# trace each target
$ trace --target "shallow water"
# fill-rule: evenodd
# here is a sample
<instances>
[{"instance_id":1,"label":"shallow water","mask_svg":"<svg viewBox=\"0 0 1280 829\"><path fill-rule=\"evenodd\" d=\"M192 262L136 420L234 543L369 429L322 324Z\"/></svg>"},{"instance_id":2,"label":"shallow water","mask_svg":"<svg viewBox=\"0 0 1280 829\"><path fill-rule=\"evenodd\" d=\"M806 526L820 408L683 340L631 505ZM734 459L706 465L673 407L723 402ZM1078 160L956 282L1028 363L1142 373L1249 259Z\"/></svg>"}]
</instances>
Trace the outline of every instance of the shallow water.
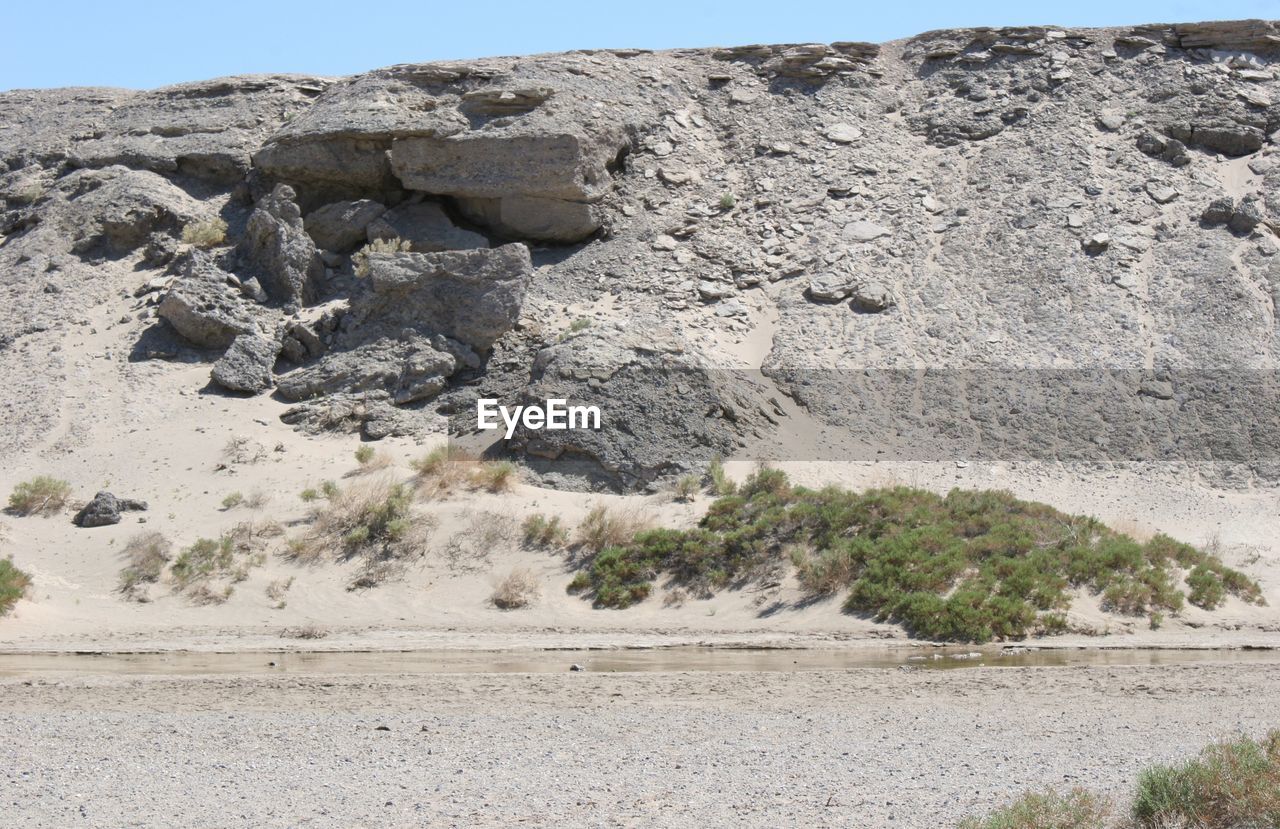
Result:
<instances>
[{"instance_id":1,"label":"shallow water","mask_svg":"<svg viewBox=\"0 0 1280 829\"><path fill-rule=\"evenodd\" d=\"M552 673L569 671L574 664L589 672L755 671L788 672L874 668L898 668L933 670L1015 667L1169 665L1192 664L1280 664L1280 650L1134 649L867 648L839 650L677 647L673 648L606 650L343 652L278 652L226 653L170 652L129 654L0 654L0 678L26 678L73 675L364 675L459 673Z\"/></svg>"}]
</instances>

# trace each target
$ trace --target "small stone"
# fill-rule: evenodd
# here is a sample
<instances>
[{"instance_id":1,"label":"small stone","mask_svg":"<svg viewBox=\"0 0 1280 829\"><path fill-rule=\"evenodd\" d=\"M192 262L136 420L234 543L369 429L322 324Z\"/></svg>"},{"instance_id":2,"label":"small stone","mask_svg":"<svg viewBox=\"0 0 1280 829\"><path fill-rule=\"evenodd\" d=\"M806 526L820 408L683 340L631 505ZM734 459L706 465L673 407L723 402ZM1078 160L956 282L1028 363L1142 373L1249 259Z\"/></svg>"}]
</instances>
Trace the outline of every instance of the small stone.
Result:
<instances>
[{"instance_id":1,"label":"small stone","mask_svg":"<svg viewBox=\"0 0 1280 829\"><path fill-rule=\"evenodd\" d=\"M749 104L754 102L759 98L759 93L753 90L742 88L735 88L730 91L730 102L736 104Z\"/></svg>"},{"instance_id":2,"label":"small stone","mask_svg":"<svg viewBox=\"0 0 1280 829\"><path fill-rule=\"evenodd\" d=\"M827 138L837 143L844 144L850 143L862 137L862 131L853 125L845 123L837 123L826 128L825 134Z\"/></svg>"},{"instance_id":3,"label":"small stone","mask_svg":"<svg viewBox=\"0 0 1280 829\"><path fill-rule=\"evenodd\" d=\"M1153 200L1160 204L1166 204L1172 201L1178 197L1179 191L1171 187L1159 185L1149 182L1146 184L1146 191Z\"/></svg>"},{"instance_id":4,"label":"small stone","mask_svg":"<svg viewBox=\"0 0 1280 829\"><path fill-rule=\"evenodd\" d=\"M890 230L884 227L865 220L859 220L845 226L843 232L844 237L852 241L861 242L869 241L891 234Z\"/></svg>"},{"instance_id":5,"label":"small stone","mask_svg":"<svg viewBox=\"0 0 1280 829\"><path fill-rule=\"evenodd\" d=\"M1082 246L1085 253L1092 256L1100 254L1109 248L1112 240L1108 233L1099 233L1090 237L1082 242Z\"/></svg>"},{"instance_id":6,"label":"small stone","mask_svg":"<svg viewBox=\"0 0 1280 829\"><path fill-rule=\"evenodd\" d=\"M1107 112L1098 116L1097 121L1098 125L1103 129L1109 131L1114 131L1118 130L1124 125L1125 121L1124 116L1117 113Z\"/></svg>"},{"instance_id":7,"label":"small stone","mask_svg":"<svg viewBox=\"0 0 1280 829\"><path fill-rule=\"evenodd\" d=\"M665 234L661 234L655 238L652 244L653 249L661 251L673 251L678 247L678 243L672 236Z\"/></svg>"},{"instance_id":8,"label":"small stone","mask_svg":"<svg viewBox=\"0 0 1280 829\"><path fill-rule=\"evenodd\" d=\"M943 211L946 207L930 194L926 194L922 200L922 205L927 212L935 214Z\"/></svg>"},{"instance_id":9,"label":"small stone","mask_svg":"<svg viewBox=\"0 0 1280 829\"><path fill-rule=\"evenodd\" d=\"M1225 224L1230 220L1235 210L1235 201L1230 197L1221 197L1210 202L1201 215L1201 221L1210 225Z\"/></svg>"}]
</instances>

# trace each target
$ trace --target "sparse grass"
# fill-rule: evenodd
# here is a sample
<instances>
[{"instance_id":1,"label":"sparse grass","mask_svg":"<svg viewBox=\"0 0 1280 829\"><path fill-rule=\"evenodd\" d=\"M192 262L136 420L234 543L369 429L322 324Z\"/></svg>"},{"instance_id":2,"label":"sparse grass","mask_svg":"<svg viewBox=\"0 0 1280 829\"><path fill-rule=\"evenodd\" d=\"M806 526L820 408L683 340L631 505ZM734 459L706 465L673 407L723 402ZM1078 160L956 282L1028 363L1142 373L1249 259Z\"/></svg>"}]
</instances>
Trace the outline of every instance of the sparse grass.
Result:
<instances>
[{"instance_id":1,"label":"sparse grass","mask_svg":"<svg viewBox=\"0 0 1280 829\"><path fill-rule=\"evenodd\" d=\"M494 551L507 551L514 545L517 529L516 521L508 516L490 512L471 513L468 526L450 537L443 551L451 570L459 572L473 572L487 567Z\"/></svg>"},{"instance_id":2,"label":"sparse grass","mask_svg":"<svg viewBox=\"0 0 1280 829\"><path fill-rule=\"evenodd\" d=\"M224 446L222 453L224 464L252 464L264 460L267 456L267 449L261 444L247 436L232 436Z\"/></svg>"},{"instance_id":3,"label":"sparse grass","mask_svg":"<svg viewBox=\"0 0 1280 829\"><path fill-rule=\"evenodd\" d=\"M733 495L737 489L736 483L728 478L722 461L718 456L711 460L708 469L708 476L711 492L718 497Z\"/></svg>"},{"instance_id":4,"label":"sparse grass","mask_svg":"<svg viewBox=\"0 0 1280 829\"><path fill-rule=\"evenodd\" d=\"M244 502L247 507L253 510L260 510L269 502L270 498L263 490L255 489L249 495Z\"/></svg>"},{"instance_id":5,"label":"sparse grass","mask_svg":"<svg viewBox=\"0 0 1280 829\"><path fill-rule=\"evenodd\" d=\"M1192 569L1192 601L1212 605L1220 590L1250 602L1263 603L1259 585L1204 552L1160 534L1141 544L1093 519L1062 513L1046 505L1022 501L1005 492L953 490L946 496L902 486L855 493L835 487L814 490L792 487L782 471L765 467L754 472L735 493L713 502L698 527L687 530L620 528L598 507L579 527L578 543L595 555L573 588L590 592L597 606L624 607L647 596L659 574L668 574L673 585L709 591L747 582L790 558L803 585L816 595L847 590L844 611L900 624L915 638L982 642L1063 631L1073 589L1082 589L1101 596L1104 608L1121 614L1150 615L1181 610L1185 595L1178 586L1181 570Z\"/></svg>"},{"instance_id":6,"label":"sparse grass","mask_svg":"<svg viewBox=\"0 0 1280 829\"><path fill-rule=\"evenodd\" d=\"M528 569L520 568L512 571L497 584L490 598L491 602L500 609L509 610L529 607L540 594L540 583L534 574Z\"/></svg>"},{"instance_id":7,"label":"sparse grass","mask_svg":"<svg viewBox=\"0 0 1280 829\"><path fill-rule=\"evenodd\" d=\"M352 256L353 271L358 278L366 278L369 274L369 261L370 255L411 251L411 242L397 238L389 239L377 239L364 246Z\"/></svg>"},{"instance_id":8,"label":"sparse grass","mask_svg":"<svg viewBox=\"0 0 1280 829\"><path fill-rule=\"evenodd\" d=\"M574 545L592 555L598 554L607 549L630 543L637 533L649 526L650 520L634 512L614 509L601 505L591 509L576 529L574 537Z\"/></svg>"},{"instance_id":9,"label":"sparse grass","mask_svg":"<svg viewBox=\"0 0 1280 829\"><path fill-rule=\"evenodd\" d=\"M182 241L200 248L208 248L216 246L224 242L228 228L227 223L219 217L206 220L198 220L185 225L182 232Z\"/></svg>"},{"instance_id":10,"label":"sparse grass","mask_svg":"<svg viewBox=\"0 0 1280 829\"><path fill-rule=\"evenodd\" d=\"M523 542L527 547L542 548L560 548L566 546L568 542L568 531L562 524L559 516L548 517L541 513L537 513L526 517L521 526Z\"/></svg>"},{"instance_id":11,"label":"sparse grass","mask_svg":"<svg viewBox=\"0 0 1280 829\"><path fill-rule=\"evenodd\" d=\"M31 576L14 565L9 558L0 559L0 616L6 615L12 608L26 593L32 582Z\"/></svg>"},{"instance_id":12,"label":"sparse grass","mask_svg":"<svg viewBox=\"0 0 1280 829\"><path fill-rule=\"evenodd\" d=\"M562 342L579 333L586 330L592 325L592 319L585 317L580 317L573 320L566 329L562 332L558 338L558 342Z\"/></svg>"},{"instance_id":13,"label":"sparse grass","mask_svg":"<svg viewBox=\"0 0 1280 829\"><path fill-rule=\"evenodd\" d=\"M145 600L145 587L158 581L171 557L172 545L166 537L158 532L151 531L134 535L125 546L122 553L127 565L120 571L119 590L127 599L138 601Z\"/></svg>"},{"instance_id":14,"label":"sparse grass","mask_svg":"<svg viewBox=\"0 0 1280 829\"><path fill-rule=\"evenodd\" d=\"M201 583L189 591L188 597L192 603L201 606L225 603L234 593L234 588L231 584L218 588L207 584Z\"/></svg>"},{"instance_id":15,"label":"sparse grass","mask_svg":"<svg viewBox=\"0 0 1280 829\"><path fill-rule=\"evenodd\" d=\"M726 192L721 195L718 204L721 211L728 211L732 209L736 206L736 196L731 192Z\"/></svg>"},{"instance_id":16,"label":"sparse grass","mask_svg":"<svg viewBox=\"0 0 1280 829\"><path fill-rule=\"evenodd\" d=\"M329 635L327 630L315 624L308 624L282 630L280 633L281 638L288 638L306 640L316 640L325 638Z\"/></svg>"},{"instance_id":17,"label":"sparse grass","mask_svg":"<svg viewBox=\"0 0 1280 829\"><path fill-rule=\"evenodd\" d=\"M408 486L384 477L360 482L334 491L325 501L313 508L310 518L312 524L306 534L289 542L287 554L298 561L315 562L330 554L342 561L360 557L365 563L365 572L358 577L359 586L367 586L374 575L381 574L378 581L390 575L393 562L425 554L427 533L431 526L429 519L413 516L411 491Z\"/></svg>"},{"instance_id":18,"label":"sparse grass","mask_svg":"<svg viewBox=\"0 0 1280 829\"><path fill-rule=\"evenodd\" d=\"M701 481L700 477L694 474L686 474L676 480L673 487L673 495L675 500L682 502L693 501L701 487Z\"/></svg>"},{"instance_id":19,"label":"sparse grass","mask_svg":"<svg viewBox=\"0 0 1280 829\"><path fill-rule=\"evenodd\" d=\"M961 822L958 829L1101 829L1111 813L1109 802L1082 788L1075 788L1065 795L1052 791L1026 794L1008 806L984 818L971 817Z\"/></svg>"},{"instance_id":20,"label":"sparse grass","mask_svg":"<svg viewBox=\"0 0 1280 829\"><path fill-rule=\"evenodd\" d=\"M17 484L8 499L9 511L20 516L42 515L47 516L56 514L64 508L70 498L71 490L70 484L65 481L45 475L41 475L27 481Z\"/></svg>"},{"instance_id":21,"label":"sparse grass","mask_svg":"<svg viewBox=\"0 0 1280 829\"><path fill-rule=\"evenodd\" d=\"M462 485L468 480L471 471L478 462L472 455L452 445L445 445L437 447L411 463L416 473L416 485L420 493L428 497L443 497Z\"/></svg>"},{"instance_id":22,"label":"sparse grass","mask_svg":"<svg viewBox=\"0 0 1280 829\"><path fill-rule=\"evenodd\" d=\"M486 461L476 465L470 476L470 483L476 487L492 493L510 491L516 482L517 467L511 461Z\"/></svg>"},{"instance_id":23,"label":"sparse grass","mask_svg":"<svg viewBox=\"0 0 1280 829\"><path fill-rule=\"evenodd\" d=\"M224 497L221 503L223 510L230 510L242 505L245 501L243 494L236 490Z\"/></svg>"},{"instance_id":24,"label":"sparse grass","mask_svg":"<svg viewBox=\"0 0 1280 829\"><path fill-rule=\"evenodd\" d=\"M313 487L307 487L299 494L302 501L309 503L313 502L319 499L321 495L318 489Z\"/></svg>"},{"instance_id":25,"label":"sparse grass","mask_svg":"<svg viewBox=\"0 0 1280 829\"><path fill-rule=\"evenodd\" d=\"M286 579L279 579L271 581L266 587L264 591L266 596L274 605L275 609L283 609L286 605L286 595L294 583L294 577L290 577Z\"/></svg>"},{"instance_id":26,"label":"sparse grass","mask_svg":"<svg viewBox=\"0 0 1280 829\"><path fill-rule=\"evenodd\" d=\"M1273 730L1262 739L1255 741L1243 735L1215 743L1204 749L1198 757L1180 764L1154 766L1144 770L1139 779L1132 812L1135 824L1142 829L1163 829L1167 827L1194 827L1198 829L1261 829L1280 826L1280 730Z\"/></svg>"},{"instance_id":27,"label":"sparse grass","mask_svg":"<svg viewBox=\"0 0 1280 829\"><path fill-rule=\"evenodd\" d=\"M237 525L215 539L201 538L181 551L170 568L170 575L178 592L187 592L191 599L198 604L216 603L227 599L232 593L232 584L246 580L251 569L265 563L262 539L279 536L283 531L278 523L269 521L260 523L246 522ZM221 590L209 583L216 579L226 579L229 583Z\"/></svg>"},{"instance_id":28,"label":"sparse grass","mask_svg":"<svg viewBox=\"0 0 1280 829\"><path fill-rule=\"evenodd\" d=\"M362 466L368 465L375 457L375 450L371 445L363 444L357 448L354 454L355 460Z\"/></svg>"}]
</instances>

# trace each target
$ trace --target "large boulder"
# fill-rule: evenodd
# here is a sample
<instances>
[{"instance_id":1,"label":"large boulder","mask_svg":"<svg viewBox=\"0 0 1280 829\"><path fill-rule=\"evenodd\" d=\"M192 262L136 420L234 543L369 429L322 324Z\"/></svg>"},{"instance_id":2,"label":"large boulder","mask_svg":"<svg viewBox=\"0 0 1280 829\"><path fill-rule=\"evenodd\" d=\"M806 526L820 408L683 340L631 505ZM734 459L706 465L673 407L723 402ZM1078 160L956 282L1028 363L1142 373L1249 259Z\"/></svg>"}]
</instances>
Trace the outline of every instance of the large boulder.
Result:
<instances>
[{"instance_id":1,"label":"large boulder","mask_svg":"<svg viewBox=\"0 0 1280 829\"><path fill-rule=\"evenodd\" d=\"M227 390L238 392L255 393L271 388L273 367L279 355L281 346L279 339L256 333L247 333L238 335L223 356L215 363L211 371L213 381Z\"/></svg>"},{"instance_id":2,"label":"large boulder","mask_svg":"<svg viewBox=\"0 0 1280 829\"><path fill-rule=\"evenodd\" d=\"M482 234L456 227L439 204L428 202L409 204L389 210L367 225L367 236L370 242L379 239L399 239L408 243L412 252L428 252L489 248L489 242Z\"/></svg>"},{"instance_id":3,"label":"large boulder","mask_svg":"<svg viewBox=\"0 0 1280 829\"><path fill-rule=\"evenodd\" d=\"M84 528L90 528L118 524L121 520L123 511L144 511L149 508L146 502L133 499L118 498L108 491L99 491L94 498L78 511L72 520L75 525Z\"/></svg>"},{"instance_id":4,"label":"large boulder","mask_svg":"<svg viewBox=\"0 0 1280 829\"><path fill-rule=\"evenodd\" d=\"M306 216L303 226L320 249L338 252L345 252L366 241L368 226L386 212L386 206L370 199L336 201L317 209Z\"/></svg>"},{"instance_id":5,"label":"large boulder","mask_svg":"<svg viewBox=\"0 0 1280 829\"><path fill-rule=\"evenodd\" d=\"M244 236L236 250L244 270L256 277L271 298L284 303L304 303L313 299L324 276L324 266L315 243L306 232L300 209L295 201L296 193L287 185L278 185L260 201L248 220Z\"/></svg>"},{"instance_id":6,"label":"large boulder","mask_svg":"<svg viewBox=\"0 0 1280 829\"><path fill-rule=\"evenodd\" d=\"M349 394L376 390L386 392L394 404L403 404L435 396L445 387L448 377L456 371L459 363L440 341L409 330L398 337L386 336L345 351L329 354L315 364L287 374L278 380L278 392L289 401L304 401L335 394Z\"/></svg>"},{"instance_id":7,"label":"large boulder","mask_svg":"<svg viewBox=\"0 0 1280 829\"><path fill-rule=\"evenodd\" d=\"M451 337L481 352L489 349L496 340L515 325L533 271L528 249L523 244L514 243L491 249L429 253L399 253L371 254L368 261L372 294L353 304L351 330L395 332L407 328Z\"/></svg>"},{"instance_id":8,"label":"large boulder","mask_svg":"<svg viewBox=\"0 0 1280 829\"><path fill-rule=\"evenodd\" d=\"M204 348L227 348L239 335L259 332L269 312L244 297L243 293L232 286L231 275L220 267L209 254L199 250L186 253L186 259L179 265L181 276L171 284L157 311L178 333L195 345Z\"/></svg>"}]
</instances>

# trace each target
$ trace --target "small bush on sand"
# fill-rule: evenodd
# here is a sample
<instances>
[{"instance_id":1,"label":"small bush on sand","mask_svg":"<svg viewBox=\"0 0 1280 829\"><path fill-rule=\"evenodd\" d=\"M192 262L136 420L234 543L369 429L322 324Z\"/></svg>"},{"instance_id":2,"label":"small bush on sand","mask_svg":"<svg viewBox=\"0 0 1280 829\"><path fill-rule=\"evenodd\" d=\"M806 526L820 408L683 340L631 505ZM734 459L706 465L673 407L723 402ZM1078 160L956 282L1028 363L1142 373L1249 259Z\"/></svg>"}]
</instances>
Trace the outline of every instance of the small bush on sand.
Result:
<instances>
[{"instance_id":1,"label":"small bush on sand","mask_svg":"<svg viewBox=\"0 0 1280 829\"><path fill-rule=\"evenodd\" d=\"M197 582L217 574L230 570L234 559L235 547L234 541L230 535L223 535L217 539L201 538L181 551L171 568L171 573L179 589L185 589Z\"/></svg>"},{"instance_id":2,"label":"small bush on sand","mask_svg":"<svg viewBox=\"0 0 1280 829\"><path fill-rule=\"evenodd\" d=\"M422 457L413 461L411 465L416 473L416 484L419 492L428 497L444 496L465 483L477 462L472 455L452 445L443 445L435 448Z\"/></svg>"},{"instance_id":3,"label":"small bush on sand","mask_svg":"<svg viewBox=\"0 0 1280 829\"><path fill-rule=\"evenodd\" d=\"M201 248L209 248L221 244L225 239L228 226L224 220L215 217L211 219L194 221L185 225L182 232L182 242Z\"/></svg>"},{"instance_id":4,"label":"small bush on sand","mask_svg":"<svg viewBox=\"0 0 1280 829\"><path fill-rule=\"evenodd\" d=\"M272 602L275 609L283 609L286 605L286 596L294 582L294 578L290 577L285 579L279 579L271 581L266 587L264 592L267 598Z\"/></svg>"},{"instance_id":5,"label":"small bush on sand","mask_svg":"<svg viewBox=\"0 0 1280 829\"><path fill-rule=\"evenodd\" d=\"M493 604L500 609L507 610L528 607L540 595L540 583L531 571L522 568L513 570L497 584L490 598Z\"/></svg>"},{"instance_id":6,"label":"small bush on sand","mask_svg":"<svg viewBox=\"0 0 1280 829\"><path fill-rule=\"evenodd\" d=\"M717 457L711 460L708 469L708 476L711 492L718 497L722 497L735 494L737 488L736 483L728 477L721 459Z\"/></svg>"},{"instance_id":7,"label":"small bush on sand","mask_svg":"<svg viewBox=\"0 0 1280 829\"><path fill-rule=\"evenodd\" d=\"M693 501L701 487L701 481L698 475L692 474L686 474L677 479L673 488L673 492L675 500L683 502Z\"/></svg>"},{"instance_id":8,"label":"small bush on sand","mask_svg":"<svg viewBox=\"0 0 1280 829\"><path fill-rule=\"evenodd\" d=\"M152 531L134 535L128 542L121 553L127 563L120 573L119 590L129 600L142 600L145 596L145 587L158 581L171 557L172 545L161 533Z\"/></svg>"},{"instance_id":9,"label":"small bush on sand","mask_svg":"<svg viewBox=\"0 0 1280 829\"><path fill-rule=\"evenodd\" d=\"M1140 829L1163 829L1167 827L1195 827L1199 829L1257 829L1280 826L1280 730L1274 730L1258 741L1242 736L1217 742L1205 748L1197 758L1176 765L1159 765L1148 768L1140 775L1133 807L1133 819Z\"/></svg>"},{"instance_id":10,"label":"small bush on sand","mask_svg":"<svg viewBox=\"0 0 1280 829\"><path fill-rule=\"evenodd\" d=\"M490 461L477 464L470 474L470 483L477 488L494 493L508 491L515 485L517 469L514 463L507 461Z\"/></svg>"},{"instance_id":11,"label":"small bush on sand","mask_svg":"<svg viewBox=\"0 0 1280 829\"><path fill-rule=\"evenodd\" d=\"M221 503L224 510L231 510L243 504L245 499L242 493L236 491L225 496Z\"/></svg>"},{"instance_id":12,"label":"small bush on sand","mask_svg":"<svg viewBox=\"0 0 1280 829\"><path fill-rule=\"evenodd\" d=\"M527 547L540 548L558 548L566 546L568 542L568 532L562 525L559 515L548 517L541 513L537 513L527 516L522 524L521 529L523 542Z\"/></svg>"},{"instance_id":13,"label":"small bush on sand","mask_svg":"<svg viewBox=\"0 0 1280 829\"><path fill-rule=\"evenodd\" d=\"M324 628L314 624L307 624L299 626L285 629L280 632L281 638L288 638L304 640L316 640L328 637L328 631Z\"/></svg>"},{"instance_id":14,"label":"small bush on sand","mask_svg":"<svg viewBox=\"0 0 1280 829\"><path fill-rule=\"evenodd\" d=\"M360 586L368 586L392 574L395 562L425 554L427 532L431 525L429 519L413 517L411 491L408 486L385 477L361 482L337 490L325 501L314 507L310 516L311 526L304 535L288 542L288 554L297 560L313 562L330 555L342 561L360 557L366 565L366 572L359 576Z\"/></svg>"},{"instance_id":15,"label":"small bush on sand","mask_svg":"<svg viewBox=\"0 0 1280 829\"><path fill-rule=\"evenodd\" d=\"M1027 794L1006 807L984 818L971 817L960 823L960 829L1099 829L1105 825L1110 812L1109 802L1081 788L1076 788L1064 795L1053 791Z\"/></svg>"},{"instance_id":16,"label":"small bush on sand","mask_svg":"<svg viewBox=\"0 0 1280 829\"><path fill-rule=\"evenodd\" d=\"M321 497L319 490L314 487L307 487L300 494L301 500L307 503L313 502L317 500Z\"/></svg>"},{"instance_id":17,"label":"small bush on sand","mask_svg":"<svg viewBox=\"0 0 1280 829\"><path fill-rule=\"evenodd\" d=\"M14 566L10 559L0 559L0 616L6 615L17 601L25 595L32 582L30 575Z\"/></svg>"},{"instance_id":18,"label":"small bush on sand","mask_svg":"<svg viewBox=\"0 0 1280 829\"><path fill-rule=\"evenodd\" d=\"M375 456L375 449L369 445L365 444L358 447L355 451L354 456L356 461L362 466L366 466L372 461Z\"/></svg>"},{"instance_id":19,"label":"small bush on sand","mask_svg":"<svg viewBox=\"0 0 1280 829\"><path fill-rule=\"evenodd\" d=\"M67 482L48 476L42 475L16 485L8 500L9 511L21 516L40 515L50 516L61 511L70 498L71 488Z\"/></svg>"},{"instance_id":20,"label":"small bush on sand","mask_svg":"<svg viewBox=\"0 0 1280 829\"><path fill-rule=\"evenodd\" d=\"M592 508L575 530L574 544L590 555L598 554L610 547L617 547L631 542L639 531L648 526L650 521L636 513L612 509L603 505Z\"/></svg>"},{"instance_id":21,"label":"small bush on sand","mask_svg":"<svg viewBox=\"0 0 1280 829\"><path fill-rule=\"evenodd\" d=\"M188 592L188 597L193 604L200 605L213 605L225 603L234 593L234 587L230 585L218 587L203 583L196 586Z\"/></svg>"}]
</instances>

